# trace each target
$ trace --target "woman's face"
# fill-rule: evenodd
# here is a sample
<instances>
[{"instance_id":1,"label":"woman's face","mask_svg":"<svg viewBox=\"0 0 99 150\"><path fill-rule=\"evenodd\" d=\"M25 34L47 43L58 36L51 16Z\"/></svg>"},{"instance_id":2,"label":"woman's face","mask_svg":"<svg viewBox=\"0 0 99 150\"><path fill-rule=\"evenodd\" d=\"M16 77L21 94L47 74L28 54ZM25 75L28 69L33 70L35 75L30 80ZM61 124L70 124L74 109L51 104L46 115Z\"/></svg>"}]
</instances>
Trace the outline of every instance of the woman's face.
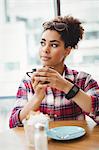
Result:
<instances>
[{"instance_id":1,"label":"woman's face","mask_svg":"<svg viewBox=\"0 0 99 150\"><path fill-rule=\"evenodd\" d=\"M61 40L60 35L57 31L53 30L45 30L47 31L43 32L41 39L41 45L39 53L40 53L40 58L43 65L44 66L48 66L52 67L51 66L55 68L55 67L63 65L64 61L64 58L68 55L67 50L64 46L64 42Z\"/></svg>"}]
</instances>

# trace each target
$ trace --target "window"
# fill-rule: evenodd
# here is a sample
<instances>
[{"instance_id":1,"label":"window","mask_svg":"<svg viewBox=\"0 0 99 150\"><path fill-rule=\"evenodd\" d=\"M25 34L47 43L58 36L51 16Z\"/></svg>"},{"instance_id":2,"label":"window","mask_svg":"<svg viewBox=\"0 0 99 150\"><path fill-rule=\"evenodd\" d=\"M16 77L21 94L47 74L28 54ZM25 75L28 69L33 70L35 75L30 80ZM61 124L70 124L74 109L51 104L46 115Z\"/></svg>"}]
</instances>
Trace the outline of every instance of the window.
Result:
<instances>
[{"instance_id":1,"label":"window","mask_svg":"<svg viewBox=\"0 0 99 150\"><path fill-rule=\"evenodd\" d=\"M27 69L32 69L32 67L36 65L40 65L40 63L38 55L39 43L41 32L42 27L41 24L46 20L53 17L54 15L54 5L53 0L48 1L44 0L41 1L37 0L9 0L5 0L6 3L2 3L2 7L6 8L5 12L2 12L1 16L5 17L6 22L5 23L3 19L0 25L0 70L1 74L0 85L0 89L2 89L0 93L0 96L4 96L3 93L4 95L5 88L3 83L8 79L10 79L6 82L6 86L8 89L5 93L6 96L9 96L9 86L7 85L14 85L14 88L10 88L10 94L14 95L15 96L18 84ZM13 77L10 75L13 74Z\"/></svg>"},{"instance_id":2,"label":"window","mask_svg":"<svg viewBox=\"0 0 99 150\"><path fill-rule=\"evenodd\" d=\"M82 0L84 1L78 0L73 0L75 1L69 0L61 0L61 15L72 15L77 18L81 20L83 24L83 26L85 30L85 32L83 40L80 42L77 50L73 52L69 59L67 61L70 66L71 64L71 67L74 67L79 70L83 70L90 73L91 74L98 80L99 80L99 73L97 73L96 62L98 67L99 63L99 14L99 1L95 0L94 1L90 0ZM89 69L89 64L90 66L91 69ZM94 68L94 72L93 70L92 68Z\"/></svg>"}]
</instances>

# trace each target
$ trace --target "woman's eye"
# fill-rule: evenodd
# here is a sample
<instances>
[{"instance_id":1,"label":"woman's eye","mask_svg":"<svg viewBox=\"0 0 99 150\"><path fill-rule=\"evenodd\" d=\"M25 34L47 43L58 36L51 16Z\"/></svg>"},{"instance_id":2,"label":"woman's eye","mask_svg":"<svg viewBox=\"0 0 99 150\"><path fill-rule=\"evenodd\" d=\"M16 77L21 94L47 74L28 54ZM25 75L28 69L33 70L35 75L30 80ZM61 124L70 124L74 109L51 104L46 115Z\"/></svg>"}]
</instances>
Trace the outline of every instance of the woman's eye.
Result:
<instances>
[{"instance_id":1,"label":"woman's eye","mask_svg":"<svg viewBox=\"0 0 99 150\"><path fill-rule=\"evenodd\" d=\"M46 44L42 41L40 42L41 46L44 46Z\"/></svg>"},{"instance_id":2,"label":"woman's eye","mask_svg":"<svg viewBox=\"0 0 99 150\"><path fill-rule=\"evenodd\" d=\"M52 44L50 45L54 48L58 47L58 44Z\"/></svg>"}]
</instances>

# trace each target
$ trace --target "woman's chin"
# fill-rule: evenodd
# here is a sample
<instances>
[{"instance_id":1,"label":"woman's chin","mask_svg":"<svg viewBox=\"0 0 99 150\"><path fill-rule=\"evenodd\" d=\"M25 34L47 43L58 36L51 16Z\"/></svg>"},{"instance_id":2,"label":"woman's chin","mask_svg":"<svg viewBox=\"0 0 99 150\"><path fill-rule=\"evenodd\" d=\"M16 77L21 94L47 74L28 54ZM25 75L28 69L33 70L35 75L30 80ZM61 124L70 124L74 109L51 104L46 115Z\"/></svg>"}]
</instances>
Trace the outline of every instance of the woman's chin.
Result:
<instances>
[{"instance_id":1,"label":"woman's chin","mask_svg":"<svg viewBox=\"0 0 99 150\"><path fill-rule=\"evenodd\" d=\"M42 61L42 65L45 66L53 66L51 63L43 62Z\"/></svg>"}]
</instances>

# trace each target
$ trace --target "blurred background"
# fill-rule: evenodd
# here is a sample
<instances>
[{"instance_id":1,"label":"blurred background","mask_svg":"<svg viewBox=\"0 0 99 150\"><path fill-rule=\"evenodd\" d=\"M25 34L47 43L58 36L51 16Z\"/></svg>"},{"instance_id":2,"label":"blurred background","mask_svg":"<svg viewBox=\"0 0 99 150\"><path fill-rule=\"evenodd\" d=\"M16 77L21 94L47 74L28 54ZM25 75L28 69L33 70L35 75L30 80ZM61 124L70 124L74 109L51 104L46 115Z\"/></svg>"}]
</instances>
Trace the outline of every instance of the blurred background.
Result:
<instances>
[{"instance_id":1,"label":"blurred background","mask_svg":"<svg viewBox=\"0 0 99 150\"><path fill-rule=\"evenodd\" d=\"M38 56L39 42L42 29L41 24L47 20L55 16L60 15L64 16L67 15L72 15L76 17L82 21L84 26L85 32L83 40L79 44L78 49L73 51L66 61L69 67L74 68L72 69L82 70L92 74L93 78L99 81L99 73L98 69L99 61L99 0L0 0L0 131L9 129L8 124L9 115L14 103L16 94L20 81L24 75L26 71L30 70L36 66L36 67L40 66L40 61Z\"/></svg>"}]
</instances>

